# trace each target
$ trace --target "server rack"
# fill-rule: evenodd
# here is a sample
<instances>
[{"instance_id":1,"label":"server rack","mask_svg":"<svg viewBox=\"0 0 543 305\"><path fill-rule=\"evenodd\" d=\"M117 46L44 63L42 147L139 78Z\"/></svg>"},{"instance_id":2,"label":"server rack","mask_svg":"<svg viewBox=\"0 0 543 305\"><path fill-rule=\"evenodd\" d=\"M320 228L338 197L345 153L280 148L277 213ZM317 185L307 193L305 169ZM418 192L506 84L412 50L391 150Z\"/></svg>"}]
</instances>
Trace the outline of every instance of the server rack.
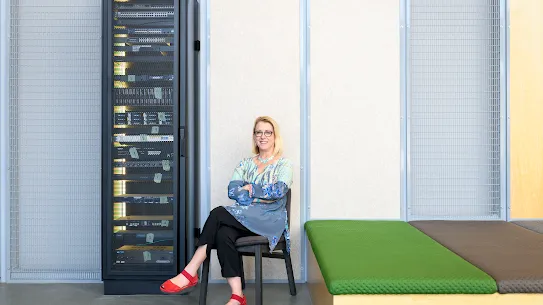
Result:
<instances>
[{"instance_id":1,"label":"server rack","mask_svg":"<svg viewBox=\"0 0 543 305\"><path fill-rule=\"evenodd\" d=\"M193 84L193 72L189 47L191 41L189 15L194 11L189 7L193 1L173 0L103 0L103 91L102 204L103 208L102 231L102 276L105 294L151 294L160 293L159 286L165 280L177 274L187 261L188 249L193 243L194 178L195 173L193 138L195 124L193 120L195 108L189 84Z\"/></svg>"}]
</instances>

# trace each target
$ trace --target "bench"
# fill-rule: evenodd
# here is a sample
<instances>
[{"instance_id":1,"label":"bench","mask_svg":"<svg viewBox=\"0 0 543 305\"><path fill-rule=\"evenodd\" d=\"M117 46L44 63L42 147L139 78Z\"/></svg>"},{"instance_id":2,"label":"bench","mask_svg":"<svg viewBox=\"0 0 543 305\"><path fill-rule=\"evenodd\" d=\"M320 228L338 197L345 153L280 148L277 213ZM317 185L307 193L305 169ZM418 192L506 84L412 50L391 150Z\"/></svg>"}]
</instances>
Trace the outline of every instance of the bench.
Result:
<instances>
[{"instance_id":1,"label":"bench","mask_svg":"<svg viewBox=\"0 0 543 305\"><path fill-rule=\"evenodd\" d=\"M305 224L308 240L308 283L313 305L402 304L463 304L543 304L543 294L500 294L496 280L482 269L469 262L409 223L401 221L347 220L312 220Z\"/></svg>"}]
</instances>

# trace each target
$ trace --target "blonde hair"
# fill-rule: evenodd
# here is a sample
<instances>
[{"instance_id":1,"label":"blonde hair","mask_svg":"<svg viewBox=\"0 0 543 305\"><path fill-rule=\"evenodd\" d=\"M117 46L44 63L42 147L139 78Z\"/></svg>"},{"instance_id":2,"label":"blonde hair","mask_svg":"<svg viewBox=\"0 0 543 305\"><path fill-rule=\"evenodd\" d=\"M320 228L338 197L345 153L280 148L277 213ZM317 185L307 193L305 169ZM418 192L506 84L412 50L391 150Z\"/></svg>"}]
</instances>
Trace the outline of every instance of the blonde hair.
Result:
<instances>
[{"instance_id":1,"label":"blonde hair","mask_svg":"<svg viewBox=\"0 0 543 305\"><path fill-rule=\"evenodd\" d=\"M275 120L268 116L261 116L256 118L253 127L253 137L256 130L256 127L259 122L263 122L271 124L273 128L274 143L274 148L273 155L277 156L283 153L283 142L278 124ZM259 149L253 138L253 142L252 152L259 155Z\"/></svg>"}]
</instances>

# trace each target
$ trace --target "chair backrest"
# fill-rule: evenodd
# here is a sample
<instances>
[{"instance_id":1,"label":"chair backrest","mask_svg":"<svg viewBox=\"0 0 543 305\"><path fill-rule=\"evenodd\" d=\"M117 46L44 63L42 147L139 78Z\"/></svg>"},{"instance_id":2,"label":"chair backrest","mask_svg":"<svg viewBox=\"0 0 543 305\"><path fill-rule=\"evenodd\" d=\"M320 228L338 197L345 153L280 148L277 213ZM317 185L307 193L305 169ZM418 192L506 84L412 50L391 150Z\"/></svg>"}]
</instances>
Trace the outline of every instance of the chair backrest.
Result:
<instances>
[{"instance_id":1,"label":"chair backrest","mask_svg":"<svg viewBox=\"0 0 543 305\"><path fill-rule=\"evenodd\" d=\"M286 195L287 197L286 204L287 218L287 222L290 230L290 217L291 199L291 189L289 189Z\"/></svg>"}]
</instances>

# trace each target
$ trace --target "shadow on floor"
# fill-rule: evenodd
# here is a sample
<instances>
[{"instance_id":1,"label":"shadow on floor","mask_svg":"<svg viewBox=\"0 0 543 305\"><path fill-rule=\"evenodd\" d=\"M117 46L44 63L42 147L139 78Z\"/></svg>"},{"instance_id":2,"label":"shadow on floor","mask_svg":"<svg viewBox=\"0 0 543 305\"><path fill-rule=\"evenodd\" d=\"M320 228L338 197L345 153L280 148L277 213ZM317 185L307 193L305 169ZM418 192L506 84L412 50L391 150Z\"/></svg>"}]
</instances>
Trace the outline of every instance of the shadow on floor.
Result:
<instances>
[{"instance_id":1,"label":"shadow on floor","mask_svg":"<svg viewBox=\"0 0 543 305\"><path fill-rule=\"evenodd\" d=\"M188 295L184 296L151 295L103 296L102 284L0 284L0 305L7 305L130 305L198 305L199 290L197 289ZM297 284L297 296L290 296L288 284L284 284L264 284L264 305L311 305L309 293L305 284ZM230 290L226 284L210 284L208 290L207 305L225 305L230 295ZM248 300L248 305L254 304L254 286L247 283L246 293Z\"/></svg>"}]
</instances>

